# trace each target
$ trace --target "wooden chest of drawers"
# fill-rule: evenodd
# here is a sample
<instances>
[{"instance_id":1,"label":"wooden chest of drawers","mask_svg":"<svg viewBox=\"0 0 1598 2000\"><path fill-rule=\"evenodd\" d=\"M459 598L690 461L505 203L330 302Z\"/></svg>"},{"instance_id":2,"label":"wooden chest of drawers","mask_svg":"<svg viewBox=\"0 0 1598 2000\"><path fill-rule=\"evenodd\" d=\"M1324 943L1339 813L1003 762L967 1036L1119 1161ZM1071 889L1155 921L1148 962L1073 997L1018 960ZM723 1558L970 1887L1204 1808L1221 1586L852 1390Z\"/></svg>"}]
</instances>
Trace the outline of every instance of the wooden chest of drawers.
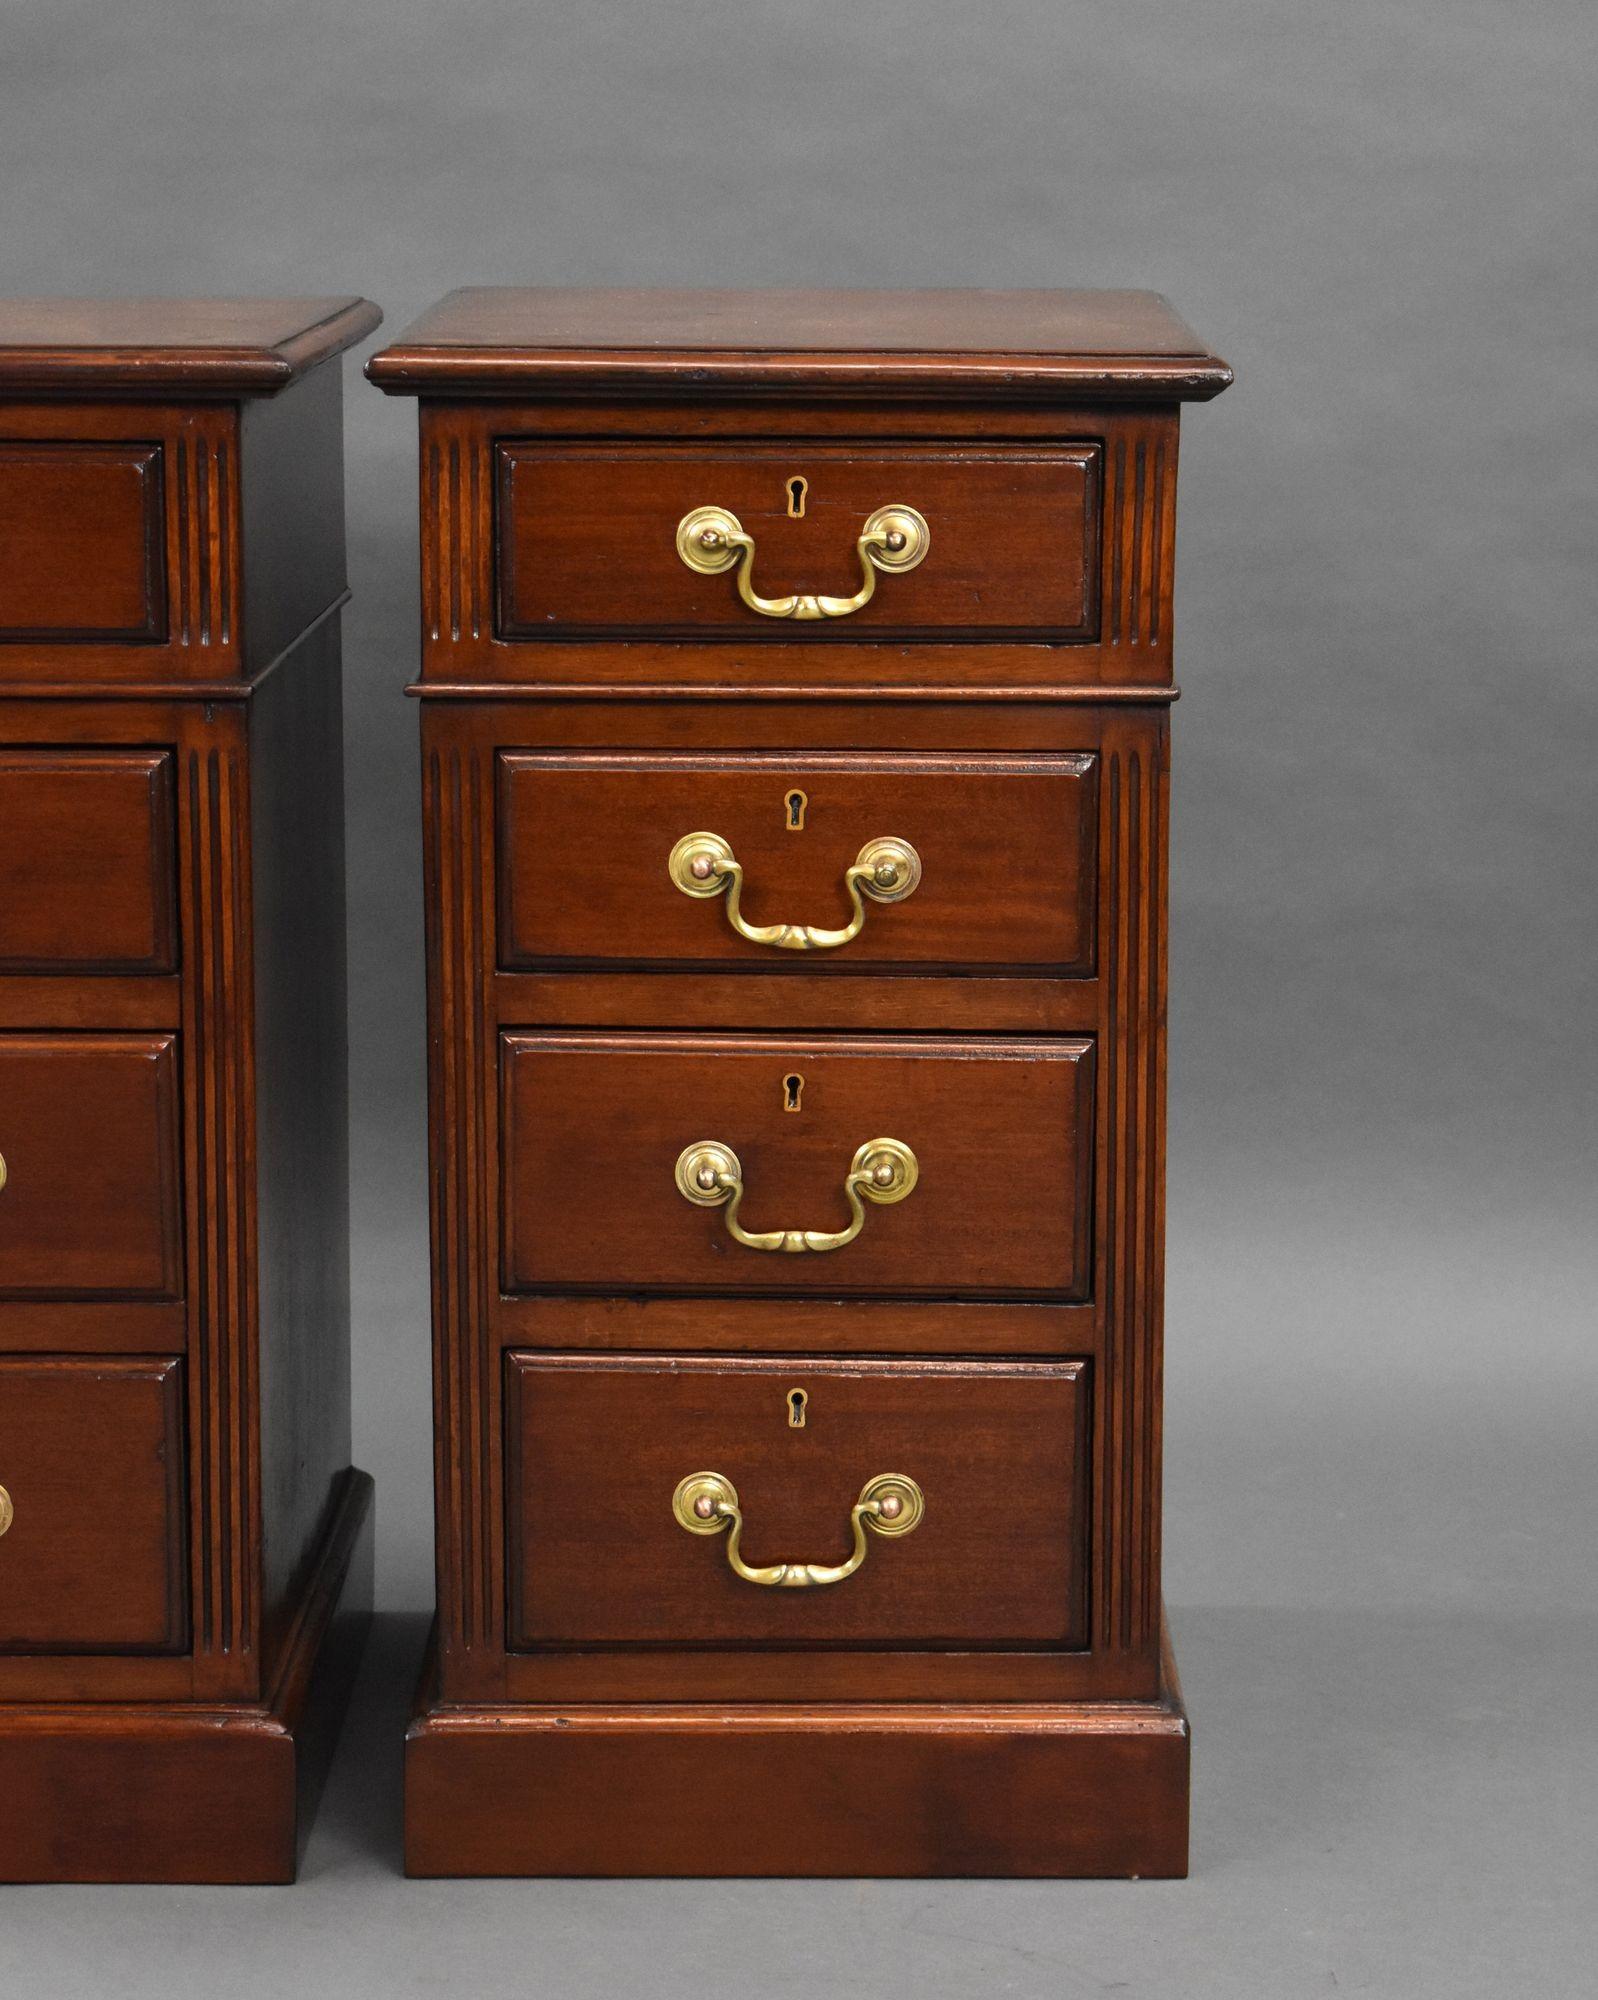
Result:
<instances>
[{"instance_id":1,"label":"wooden chest of drawers","mask_svg":"<svg viewBox=\"0 0 1598 2000\"><path fill-rule=\"evenodd\" d=\"M1228 370L1150 294L654 294L485 291L452 295L368 368L384 389L421 398L422 728L427 841L439 1610L435 1645L407 1753L407 1859L413 1873L876 1874L1179 1874L1186 1868L1188 1732L1163 1634L1159 1576L1165 869L1178 405L1222 390Z\"/></svg>"},{"instance_id":2,"label":"wooden chest of drawers","mask_svg":"<svg viewBox=\"0 0 1598 2000\"><path fill-rule=\"evenodd\" d=\"M369 1481L349 1465L339 604L344 600L339 353L378 323L364 301L306 300L0 303L0 1801L0 1880L290 1880L298 1821L345 1689L369 1597Z\"/></svg>"}]
</instances>

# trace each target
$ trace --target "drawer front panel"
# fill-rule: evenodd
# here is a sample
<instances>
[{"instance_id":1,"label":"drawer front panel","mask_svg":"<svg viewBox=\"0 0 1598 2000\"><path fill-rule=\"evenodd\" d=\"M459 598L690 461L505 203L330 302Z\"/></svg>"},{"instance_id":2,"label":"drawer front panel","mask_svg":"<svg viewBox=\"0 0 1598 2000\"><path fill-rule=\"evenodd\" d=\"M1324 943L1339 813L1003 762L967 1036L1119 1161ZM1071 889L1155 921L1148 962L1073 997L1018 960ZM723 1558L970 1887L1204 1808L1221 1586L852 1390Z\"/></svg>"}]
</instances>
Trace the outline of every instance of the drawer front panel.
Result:
<instances>
[{"instance_id":1,"label":"drawer front panel","mask_svg":"<svg viewBox=\"0 0 1598 2000\"><path fill-rule=\"evenodd\" d=\"M1086 1643L1087 1363L623 1360L508 1354L506 1398L509 1644L514 1649L609 1646L1074 1649ZM922 1493L925 1511L910 1533L881 1534L864 1525L866 1559L842 1581L805 1587L748 1582L728 1565L729 1532L688 1533L673 1514L673 1493L687 1476L708 1471L729 1482L743 1518L739 1556L748 1567L842 1566L853 1551L851 1511L868 1483L882 1474L908 1475ZM792 1422L797 1395L805 1422Z\"/></svg>"},{"instance_id":2,"label":"drawer front panel","mask_svg":"<svg viewBox=\"0 0 1598 2000\"><path fill-rule=\"evenodd\" d=\"M0 1299L177 1298L181 1290L179 1079L175 1036L0 1035L0 1155L6 1164L0 1194Z\"/></svg>"},{"instance_id":3,"label":"drawer front panel","mask_svg":"<svg viewBox=\"0 0 1598 2000\"><path fill-rule=\"evenodd\" d=\"M0 1513L10 1524L0 1539L0 1652L170 1652L186 1646L182 1364L176 1361L121 1360L0 1359L0 1484L7 1496Z\"/></svg>"},{"instance_id":4,"label":"drawer front panel","mask_svg":"<svg viewBox=\"0 0 1598 2000\"><path fill-rule=\"evenodd\" d=\"M752 440L738 445L506 441L496 447L499 637L524 641L641 636L751 642L827 638L1085 641L1097 636L1100 448L1096 443L826 445ZM803 619L763 615L741 600L733 571L699 574L677 552L678 523L693 510L711 505L729 512L754 543L749 587L768 601L794 594L850 598L865 580L857 544L872 513L897 504L914 508L928 524L927 552L913 570L874 570L870 601L846 616Z\"/></svg>"},{"instance_id":5,"label":"drawer front panel","mask_svg":"<svg viewBox=\"0 0 1598 2000\"><path fill-rule=\"evenodd\" d=\"M0 642L159 642L166 632L161 446L136 442L85 443L0 439Z\"/></svg>"},{"instance_id":6,"label":"drawer front panel","mask_svg":"<svg viewBox=\"0 0 1598 2000\"><path fill-rule=\"evenodd\" d=\"M1093 756L586 756L507 752L498 757L499 958L507 970L573 964L823 973L939 969L1091 975L1096 901L1097 759ZM685 894L667 871L677 841L698 831L718 834L740 867L739 914L749 928L847 929L854 915L846 874L873 841L909 842L921 876L902 902L864 896L860 932L842 945L804 948L748 939L729 922L730 896Z\"/></svg>"},{"instance_id":7,"label":"drawer front panel","mask_svg":"<svg viewBox=\"0 0 1598 2000\"><path fill-rule=\"evenodd\" d=\"M505 1292L564 1291L894 1295L1084 1299L1090 1277L1093 1042L1083 1039L988 1040L620 1034L603 1037L528 1033L501 1037L502 1281ZM728 1219L749 1233L845 1232L853 1218L845 1185L859 1149L887 1137L914 1154L916 1180L904 1198L881 1204L862 1194L859 1233L837 1249L760 1250L733 1239ZM678 1186L683 1153L705 1141L736 1157L744 1192L737 1204L699 1205Z\"/></svg>"},{"instance_id":8,"label":"drawer front panel","mask_svg":"<svg viewBox=\"0 0 1598 2000\"><path fill-rule=\"evenodd\" d=\"M177 965L172 758L165 751L45 749L0 749L0 973L165 973Z\"/></svg>"}]
</instances>

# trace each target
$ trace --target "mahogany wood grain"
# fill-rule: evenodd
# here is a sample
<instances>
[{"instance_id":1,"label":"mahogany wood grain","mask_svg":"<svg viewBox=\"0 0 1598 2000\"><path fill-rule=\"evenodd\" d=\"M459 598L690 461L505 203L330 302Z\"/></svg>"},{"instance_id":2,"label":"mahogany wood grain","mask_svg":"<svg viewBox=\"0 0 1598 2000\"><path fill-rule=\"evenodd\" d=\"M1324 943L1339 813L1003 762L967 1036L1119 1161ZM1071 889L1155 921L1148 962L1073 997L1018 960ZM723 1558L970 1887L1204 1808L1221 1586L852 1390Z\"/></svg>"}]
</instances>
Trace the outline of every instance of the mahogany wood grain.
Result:
<instances>
[{"instance_id":1,"label":"mahogany wood grain","mask_svg":"<svg viewBox=\"0 0 1598 2000\"><path fill-rule=\"evenodd\" d=\"M1002 397L1046 393L1165 400L1209 398L1231 383L1231 372L1156 293L1129 291L989 291L638 290L545 288L471 288L450 293L366 365L370 379L393 394L589 394L688 391L698 398L765 388L790 397L960 393Z\"/></svg>"},{"instance_id":2,"label":"mahogany wood grain","mask_svg":"<svg viewBox=\"0 0 1598 2000\"><path fill-rule=\"evenodd\" d=\"M170 751L0 748L0 973L73 972L105 974L166 973L177 966L177 939L172 756Z\"/></svg>"},{"instance_id":3,"label":"mahogany wood grain","mask_svg":"<svg viewBox=\"0 0 1598 2000\"><path fill-rule=\"evenodd\" d=\"M583 966L737 967L781 982L777 1007L792 1008L787 989L796 977L938 968L1085 975L1093 970L1097 811L1094 757L625 756L505 752L497 763L499 964L508 968ZM720 833L744 868L743 915L753 925L793 922L843 927L852 914L843 879L867 840L888 834L912 843L924 872L913 896L898 904L867 903L865 929L850 945L800 954L748 942L731 929L724 901L686 898L669 879L665 866L676 839L699 829Z\"/></svg>"},{"instance_id":4,"label":"mahogany wood grain","mask_svg":"<svg viewBox=\"0 0 1598 2000\"><path fill-rule=\"evenodd\" d=\"M0 1649L8 1651L176 1651L186 1643L182 1364L176 1360L77 1360L0 1358L0 1479L16 1511L8 1532L0 1536Z\"/></svg>"},{"instance_id":5,"label":"mahogany wood grain","mask_svg":"<svg viewBox=\"0 0 1598 2000\"><path fill-rule=\"evenodd\" d=\"M1190 1732L1167 1643L1156 1694L1140 1702L790 1704L750 1702L603 1705L437 1704L429 1670L407 1744L405 1807L409 1875L912 1877L1185 1876ZM558 1810L529 1810L529 1802L558 1802Z\"/></svg>"},{"instance_id":6,"label":"mahogany wood grain","mask_svg":"<svg viewBox=\"0 0 1598 2000\"><path fill-rule=\"evenodd\" d=\"M14 1028L132 1030L176 1027L181 1021L181 978L177 975L113 974L79 978L40 974L0 976L0 1031Z\"/></svg>"},{"instance_id":7,"label":"mahogany wood grain","mask_svg":"<svg viewBox=\"0 0 1598 2000\"><path fill-rule=\"evenodd\" d=\"M817 1361L795 1358L705 1360L515 1355L507 1355L509 1644L521 1649L680 1644L688 1634L698 1647L1076 1648L1085 1628L1085 1397L1082 1364ZM687 1535L669 1507L679 1479L705 1469L732 1480L744 1511L743 1561L841 1563L850 1552L849 1509L875 1473L909 1472L925 1492L926 1518L904 1538L871 1535L866 1563L843 1583L804 1591L757 1587L737 1578L727 1565L726 1536ZM869 1699L874 1668L869 1657L860 1664L856 1693ZM802 1428L791 1424L791 1397L805 1397Z\"/></svg>"},{"instance_id":8,"label":"mahogany wood grain","mask_svg":"<svg viewBox=\"0 0 1598 2000\"><path fill-rule=\"evenodd\" d=\"M797 1031L887 1031L1072 1035L1095 1032L1101 1014L1094 978L973 973L925 974L901 971L864 978L839 977L820 967L821 977L793 977L794 968L769 972L742 967L720 971L659 969L619 972L589 969L579 983L566 971L499 973L490 984L495 1019L507 1026L630 1027Z\"/></svg>"},{"instance_id":9,"label":"mahogany wood grain","mask_svg":"<svg viewBox=\"0 0 1598 2000\"><path fill-rule=\"evenodd\" d=\"M844 643L931 635L1060 642L1093 637L1096 629L1100 474L1099 444L736 444L720 447L688 441L578 443L504 440L495 449L498 633L508 640L643 636L785 644L793 637L788 621L760 616L741 601L731 572L705 576L681 562L675 540L679 519L710 503L730 510L756 543L750 584L765 598L813 591L848 597L862 585L856 541L870 515L885 504L908 503L924 516L931 532L926 557L912 572L878 574L872 599L849 617L813 624L805 637ZM800 518L789 489L796 478L806 482Z\"/></svg>"},{"instance_id":10,"label":"mahogany wood grain","mask_svg":"<svg viewBox=\"0 0 1598 2000\"><path fill-rule=\"evenodd\" d=\"M360 298L165 299L149 298L16 298L0 300L0 394L115 394L123 398L177 392L186 396L251 397L279 393L305 372L364 338L382 321L377 307Z\"/></svg>"},{"instance_id":11,"label":"mahogany wood grain","mask_svg":"<svg viewBox=\"0 0 1598 2000\"><path fill-rule=\"evenodd\" d=\"M1170 686L1177 427L1174 410L943 405L897 419L883 409L815 404L800 425L780 403L709 405L699 401L604 406L602 434L554 404L424 403L421 421L423 682L468 687L531 683L547 689L718 690L734 699L768 690L841 690L864 701L878 688L1004 697L1042 688ZM855 538L900 462L922 493L888 493L941 518L948 531L916 571L881 576L872 603L848 619L803 623L762 618L739 602L732 577L696 578L675 555L676 522L724 470L796 588L841 594L858 584ZM801 462L814 464L822 513L787 519L784 482ZM546 593L523 607L498 574L503 556L512 558L514 590ZM1079 492L1061 483L1080 460ZM767 573L757 545L756 588Z\"/></svg>"},{"instance_id":12,"label":"mahogany wood grain","mask_svg":"<svg viewBox=\"0 0 1598 2000\"><path fill-rule=\"evenodd\" d=\"M657 1297L559 1294L498 1297L491 1302L487 1320L501 1347L594 1351L664 1351L672 1353L782 1353L816 1355L925 1355L1041 1357L1091 1356L1099 1350L1099 1315L1094 1305L872 1298Z\"/></svg>"},{"instance_id":13,"label":"mahogany wood grain","mask_svg":"<svg viewBox=\"0 0 1598 2000\"><path fill-rule=\"evenodd\" d=\"M848 1295L1085 1298L1091 1261L1093 1043L1085 1041L616 1036L506 1035L501 1042L503 1290ZM739 1219L746 1230L841 1230L851 1221L843 1184L858 1146L885 1135L912 1147L921 1175L910 1196L891 1206L868 1205L863 1231L839 1251L799 1255L751 1251L728 1236L723 1209L693 1206L677 1189L673 1169L683 1148L706 1139L728 1145L741 1161L746 1192ZM798 1110L790 1111L792 1077L799 1077Z\"/></svg>"},{"instance_id":14,"label":"mahogany wood grain","mask_svg":"<svg viewBox=\"0 0 1598 2000\"><path fill-rule=\"evenodd\" d=\"M261 1576L262 1667L270 1675L301 1604L351 1459L348 1142L342 690L337 629L322 622L251 699L249 754L252 929L260 943L255 976L254 1036L260 1469L264 1539Z\"/></svg>"},{"instance_id":15,"label":"mahogany wood grain","mask_svg":"<svg viewBox=\"0 0 1598 2000\"><path fill-rule=\"evenodd\" d=\"M98 1460L115 1486L151 1432L136 1398L101 1416L95 1384L167 1370L170 1626L100 1622L95 1591L138 1593L154 1561L148 1505L129 1502L127 1560L108 1531L108 1575L74 1582L81 1533L69 1508L31 1549L41 1577L55 1558L83 1623L40 1626L0 1659L0 1789L9 1813L0 1876L29 1880L285 1880L369 1607L369 1483L349 1467L338 606L344 594L339 381L329 358L376 322L363 301L0 305L1 444L22 456L89 466L150 453L154 545L166 615L156 638L108 640L101 612L122 575L91 534L99 517L87 500L61 528L76 552L46 576L63 607L59 633L0 642L0 1146L11 1166L0 1219L0 1366L60 1371L89 1410L70 1461L88 1507ZM39 1431L67 1464L66 1417Z\"/></svg>"},{"instance_id":16,"label":"mahogany wood grain","mask_svg":"<svg viewBox=\"0 0 1598 2000\"><path fill-rule=\"evenodd\" d=\"M27 640L154 641L165 636L164 514L161 446L147 443L101 444L0 440L0 644Z\"/></svg>"},{"instance_id":17,"label":"mahogany wood grain","mask_svg":"<svg viewBox=\"0 0 1598 2000\"><path fill-rule=\"evenodd\" d=\"M1188 1731L1159 1623L1166 831L1179 407L1229 382L1226 366L1148 295L457 294L369 367L384 389L419 392L423 741L427 884L438 1642L407 1748L407 1864L418 1873L1180 1873L1186 1868ZM1004 1488L1011 1541L1048 1522L1032 1561L962 1564L917 1595L913 1536L834 1589L768 1605L669 1519L680 1433L743 1458L752 1554L783 1560L835 1557L858 1444L891 1445L947 1492L945 1467ZM936 490L932 556L833 628L757 620L722 576L703 585L674 562L675 519L692 504L728 505L754 534L756 589L841 592L856 517L889 500L884 471ZM664 857L680 833L721 831L745 866L752 921L839 921L839 875L867 836L898 832L924 850L922 887L836 955L771 959L729 931L723 906L670 897ZM741 1154L750 1228L841 1226L841 1175L855 1144L886 1133L915 1145L922 1184L837 1253L774 1257L739 1246L670 1179L681 1146L714 1136ZM759 1398L791 1375L846 1394L834 1427L760 1440ZM1072 1623L1043 1630L1026 1582L1066 1562ZM803 833L781 823L793 788L807 793ZM1085 568L1039 530L1063 519ZM805 1076L801 1112L781 1110L788 1074ZM953 1380L965 1390L959 1417L932 1408ZM1081 468L1081 511L1065 500L1065 466ZM808 480L803 517L787 512L792 477Z\"/></svg>"},{"instance_id":18,"label":"mahogany wood grain","mask_svg":"<svg viewBox=\"0 0 1598 2000\"><path fill-rule=\"evenodd\" d=\"M260 1701L224 1705L174 1698L171 1689L139 1688L130 1675L119 1695L75 1683L73 1660L53 1661L53 1699L22 1696L0 1702L0 1791L8 1810L7 1838L0 1845L0 1881L291 1883L351 1687L371 1602L372 1540L371 1481L353 1471L346 1478L278 1669ZM81 1663L87 1667L170 1668L178 1662L130 1659ZM0 1671L21 1661L0 1659Z\"/></svg>"},{"instance_id":19,"label":"mahogany wood grain","mask_svg":"<svg viewBox=\"0 0 1598 2000\"><path fill-rule=\"evenodd\" d=\"M0 1299L179 1298L183 1288L178 1060L175 1036L0 1035L0 1151L8 1169L0 1193ZM0 1351L7 1345L6 1316L0 1313Z\"/></svg>"}]
</instances>

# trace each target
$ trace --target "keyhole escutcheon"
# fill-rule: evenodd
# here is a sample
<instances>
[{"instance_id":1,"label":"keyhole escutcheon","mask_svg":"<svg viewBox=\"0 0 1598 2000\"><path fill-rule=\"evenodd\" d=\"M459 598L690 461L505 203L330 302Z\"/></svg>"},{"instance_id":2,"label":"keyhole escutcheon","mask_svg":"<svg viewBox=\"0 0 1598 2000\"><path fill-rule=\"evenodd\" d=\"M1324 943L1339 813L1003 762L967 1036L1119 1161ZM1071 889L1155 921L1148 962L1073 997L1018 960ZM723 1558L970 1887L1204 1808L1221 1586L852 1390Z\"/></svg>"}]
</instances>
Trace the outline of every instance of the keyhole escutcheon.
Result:
<instances>
[{"instance_id":1,"label":"keyhole escutcheon","mask_svg":"<svg viewBox=\"0 0 1598 2000\"><path fill-rule=\"evenodd\" d=\"M808 490L808 480L802 476L793 476L786 481L787 501L787 513L789 518L800 519L804 517Z\"/></svg>"},{"instance_id":2,"label":"keyhole escutcheon","mask_svg":"<svg viewBox=\"0 0 1598 2000\"><path fill-rule=\"evenodd\" d=\"M801 789L795 788L786 794L784 802L784 825L787 830L803 830L808 802L807 794Z\"/></svg>"},{"instance_id":3,"label":"keyhole escutcheon","mask_svg":"<svg viewBox=\"0 0 1598 2000\"><path fill-rule=\"evenodd\" d=\"M799 1429L804 1428L806 1423L806 1407L808 1400L807 1392L801 1388L793 1388L787 1393L788 1423L790 1428Z\"/></svg>"},{"instance_id":4,"label":"keyhole escutcheon","mask_svg":"<svg viewBox=\"0 0 1598 2000\"><path fill-rule=\"evenodd\" d=\"M785 1112L796 1113L800 1111L804 1080L800 1073L791 1073L783 1079L783 1108Z\"/></svg>"}]
</instances>

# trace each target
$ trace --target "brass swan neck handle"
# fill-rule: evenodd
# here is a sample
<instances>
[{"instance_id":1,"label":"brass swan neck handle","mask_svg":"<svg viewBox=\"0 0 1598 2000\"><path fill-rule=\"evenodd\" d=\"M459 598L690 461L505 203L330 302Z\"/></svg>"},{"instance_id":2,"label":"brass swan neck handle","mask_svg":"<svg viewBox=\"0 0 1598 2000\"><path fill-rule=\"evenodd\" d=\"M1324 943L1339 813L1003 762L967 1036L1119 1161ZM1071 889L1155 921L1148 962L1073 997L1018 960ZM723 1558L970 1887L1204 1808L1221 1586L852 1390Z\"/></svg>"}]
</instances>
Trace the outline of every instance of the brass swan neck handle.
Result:
<instances>
[{"instance_id":1,"label":"brass swan neck handle","mask_svg":"<svg viewBox=\"0 0 1598 2000\"><path fill-rule=\"evenodd\" d=\"M729 1567L741 1580L763 1587L788 1588L823 1587L843 1581L860 1569L867 1555L867 1526L881 1536L902 1536L914 1531L925 1513L924 1494L915 1480L903 1474L881 1474L868 1480L850 1514L853 1548L846 1561L833 1565L794 1562L755 1567L742 1560L741 1546L744 1521L735 1486L724 1475L711 1471L690 1474L677 1485L672 1502L673 1514L681 1527L696 1535L713 1535L731 1528L726 1551Z\"/></svg>"},{"instance_id":2,"label":"brass swan neck handle","mask_svg":"<svg viewBox=\"0 0 1598 2000\"><path fill-rule=\"evenodd\" d=\"M772 599L755 592L752 577L756 544L732 512L715 504L694 508L680 520L676 533L676 550L683 563L697 573L711 575L734 569L739 596L752 611L769 618L808 621L845 617L863 608L874 595L878 572L907 572L923 561L930 544L930 530L922 514L902 502L875 509L865 522L856 544L862 579L860 588L848 598L802 592Z\"/></svg>"},{"instance_id":3,"label":"brass swan neck handle","mask_svg":"<svg viewBox=\"0 0 1598 2000\"><path fill-rule=\"evenodd\" d=\"M864 1200L883 1205L900 1202L913 1191L920 1173L916 1156L908 1146L890 1137L867 1141L855 1153L843 1187L853 1215L849 1227L835 1232L804 1230L747 1231L738 1218L744 1191L742 1166L732 1149L716 1139L692 1143L679 1155L674 1172L679 1193L699 1207L726 1207L725 1224L728 1234L741 1245L754 1250L785 1253L826 1252L843 1248L860 1234L864 1221Z\"/></svg>"},{"instance_id":4,"label":"brass swan neck handle","mask_svg":"<svg viewBox=\"0 0 1598 2000\"><path fill-rule=\"evenodd\" d=\"M787 923L756 927L745 920L740 906L745 874L728 843L719 833L700 831L685 835L675 843L667 860L670 879L682 893L699 900L725 894L727 921L738 935L753 943L791 950L834 949L859 936L865 921L865 897L882 904L902 902L912 895L922 879L922 865L917 850L906 840L885 835L866 842L843 879L854 913L848 926L834 929Z\"/></svg>"}]
</instances>

